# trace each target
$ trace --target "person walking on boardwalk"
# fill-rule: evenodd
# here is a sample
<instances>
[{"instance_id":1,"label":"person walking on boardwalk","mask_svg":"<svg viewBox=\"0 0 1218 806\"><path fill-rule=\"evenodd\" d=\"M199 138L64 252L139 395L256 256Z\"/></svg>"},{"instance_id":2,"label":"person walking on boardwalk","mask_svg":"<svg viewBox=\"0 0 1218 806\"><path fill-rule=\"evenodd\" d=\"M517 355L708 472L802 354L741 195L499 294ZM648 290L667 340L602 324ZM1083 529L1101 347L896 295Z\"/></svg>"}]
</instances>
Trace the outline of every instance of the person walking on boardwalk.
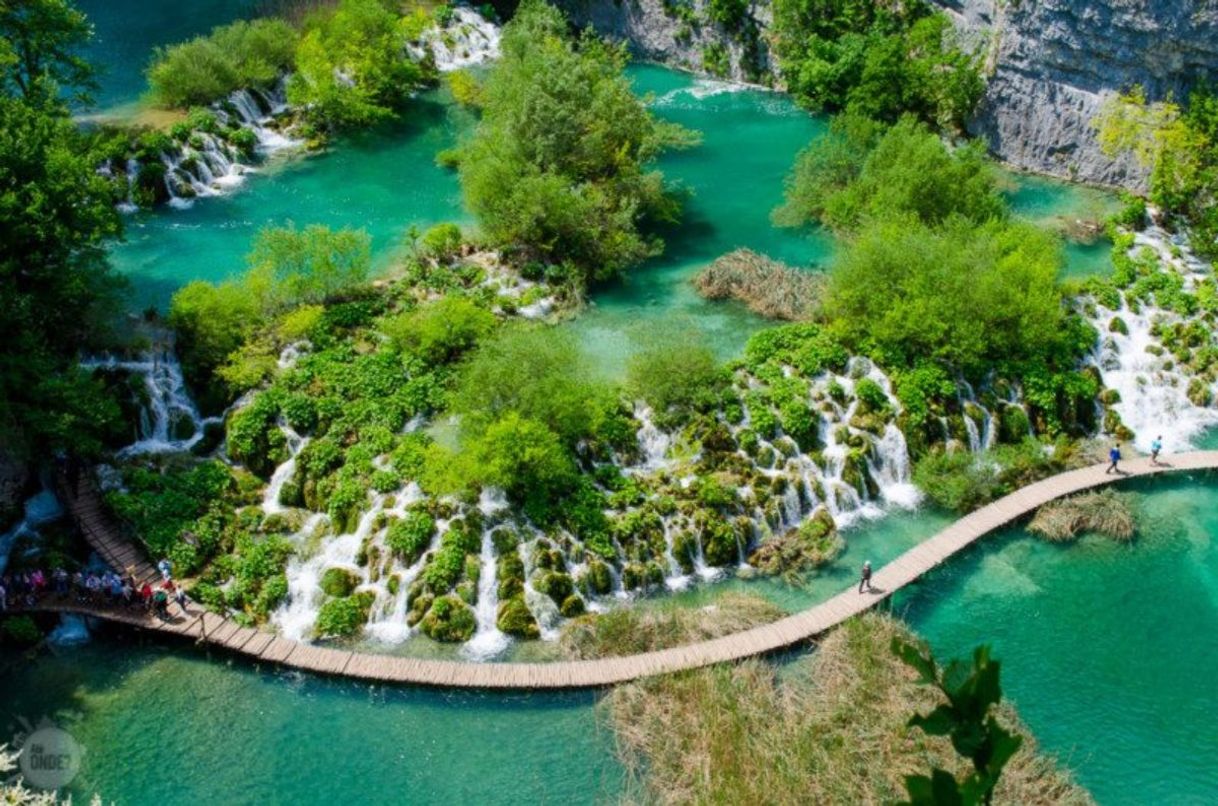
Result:
<instances>
[{"instance_id":1,"label":"person walking on boardwalk","mask_svg":"<svg viewBox=\"0 0 1218 806\"><path fill-rule=\"evenodd\" d=\"M862 569L858 592L862 593L865 585L868 592L872 592L871 579L872 571L870 561L868 560L864 562Z\"/></svg>"},{"instance_id":2,"label":"person walking on boardwalk","mask_svg":"<svg viewBox=\"0 0 1218 806\"><path fill-rule=\"evenodd\" d=\"M1110 466L1106 469L1106 474L1110 474L1115 472L1119 474L1118 464L1121 458L1121 454L1119 444L1114 444L1109 452Z\"/></svg>"},{"instance_id":3,"label":"person walking on boardwalk","mask_svg":"<svg viewBox=\"0 0 1218 806\"><path fill-rule=\"evenodd\" d=\"M1153 465L1158 466L1159 464L1158 458L1162 448L1162 436L1158 436L1151 442L1151 461Z\"/></svg>"}]
</instances>

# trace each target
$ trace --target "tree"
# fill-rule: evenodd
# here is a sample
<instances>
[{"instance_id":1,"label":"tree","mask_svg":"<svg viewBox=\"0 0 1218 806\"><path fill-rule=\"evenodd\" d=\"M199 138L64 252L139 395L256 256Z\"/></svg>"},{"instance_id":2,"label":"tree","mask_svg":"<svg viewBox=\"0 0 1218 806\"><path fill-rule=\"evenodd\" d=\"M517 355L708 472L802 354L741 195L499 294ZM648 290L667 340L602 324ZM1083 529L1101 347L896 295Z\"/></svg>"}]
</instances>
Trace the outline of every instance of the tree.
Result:
<instances>
[{"instance_id":1,"label":"tree","mask_svg":"<svg viewBox=\"0 0 1218 806\"><path fill-rule=\"evenodd\" d=\"M5 94L19 96L30 102L43 103L57 101L60 88L75 90L79 99L86 100L92 85L93 68L78 52L92 38L93 29L86 16L68 0L0 0L0 83Z\"/></svg>"},{"instance_id":2,"label":"tree","mask_svg":"<svg viewBox=\"0 0 1218 806\"><path fill-rule=\"evenodd\" d=\"M294 305L324 302L365 283L371 267L371 239L365 230L344 229L334 230L323 225L310 225L300 230L290 224L284 227L266 227L259 232L248 259L250 270L245 282L250 291L260 298L264 312L271 313Z\"/></svg>"},{"instance_id":3,"label":"tree","mask_svg":"<svg viewBox=\"0 0 1218 806\"><path fill-rule=\"evenodd\" d=\"M47 105L38 99L0 97L0 243L0 308L5 312L0 330L0 440L31 455L43 450L71 447L79 436L86 450L97 448L104 437L104 424L114 416L113 401L106 402L99 386L73 368L78 350L106 342L121 283L110 271L102 245L122 232L111 184L94 170L98 161L87 138L77 131L60 105Z\"/></svg>"},{"instance_id":4,"label":"tree","mask_svg":"<svg viewBox=\"0 0 1218 806\"><path fill-rule=\"evenodd\" d=\"M364 125L389 118L401 107L424 78L423 70L406 55L406 37L391 4L382 0L342 0L333 11L320 11L307 20L304 34L296 53L297 71L289 85L289 98L292 103L305 108L313 124L326 129L338 129Z\"/></svg>"},{"instance_id":5,"label":"tree","mask_svg":"<svg viewBox=\"0 0 1218 806\"><path fill-rule=\"evenodd\" d=\"M866 221L895 216L911 216L925 224L936 225L956 215L978 223L1006 217L1006 205L997 191L995 172L978 142L950 150L926 125L907 115L881 135L863 119L848 117L836 120L826 141L814 143L801 154L787 183L787 203L776 213L780 223L800 225L816 219L842 234L853 232Z\"/></svg>"},{"instance_id":6,"label":"tree","mask_svg":"<svg viewBox=\"0 0 1218 806\"><path fill-rule=\"evenodd\" d=\"M992 711L1001 701L1000 663L990 657L989 647L981 646L974 651L971 666L955 659L943 671L938 668L932 653L897 637L892 638L892 653L918 673L920 683L938 688L947 701L928 714L912 716L908 724L932 736L949 736L956 753L973 763L973 772L959 780L947 770L935 767L929 776L915 775L905 778L910 799L907 806L967 806L991 803L994 791L1003 769L1022 745L1023 739L999 724Z\"/></svg>"},{"instance_id":7,"label":"tree","mask_svg":"<svg viewBox=\"0 0 1218 806\"><path fill-rule=\"evenodd\" d=\"M689 145L695 140L687 130L655 120L622 73L628 56L623 48L606 44L587 33L575 43L568 36L563 14L538 0L528 0L503 31L502 57L490 71L480 96L484 114L472 139L460 149L458 161L465 200L489 237L508 246L521 247L545 261L576 264L584 280L608 279L660 251L661 243L639 229L644 221L675 221L680 206L666 189L661 174L644 168L666 148Z\"/></svg>"}]
</instances>

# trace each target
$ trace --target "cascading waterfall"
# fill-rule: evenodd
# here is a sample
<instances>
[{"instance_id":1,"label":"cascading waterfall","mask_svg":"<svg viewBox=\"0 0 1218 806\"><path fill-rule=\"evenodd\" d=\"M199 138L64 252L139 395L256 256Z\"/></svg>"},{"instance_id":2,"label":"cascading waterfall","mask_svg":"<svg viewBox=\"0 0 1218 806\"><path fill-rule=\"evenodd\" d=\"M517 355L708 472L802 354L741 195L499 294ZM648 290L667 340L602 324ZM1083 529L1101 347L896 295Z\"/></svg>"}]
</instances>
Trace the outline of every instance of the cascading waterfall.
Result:
<instances>
[{"instance_id":1,"label":"cascading waterfall","mask_svg":"<svg viewBox=\"0 0 1218 806\"><path fill-rule=\"evenodd\" d=\"M492 534L497 515L508 509L508 502L504 491L487 487L480 493L479 508L485 520L481 538L480 569L477 587L477 599L475 607L476 631L470 640L463 647L463 654L474 660L486 660L500 655L510 645L510 638L496 627L498 601L496 571L497 566Z\"/></svg>"},{"instance_id":2,"label":"cascading waterfall","mask_svg":"<svg viewBox=\"0 0 1218 806\"><path fill-rule=\"evenodd\" d=\"M23 506L23 517L6 532L0 535L0 574L7 568L12 549L20 538L39 537L39 528L64 516L64 510L59 500L49 487L45 486L41 490L26 500Z\"/></svg>"},{"instance_id":3,"label":"cascading waterfall","mask_svg":"<svg viewBox=\"0 0 1218 806\"><path fill-rule=\"evenodd\" d=\"M119 457L137 455L189 451L203 438L205 425L221 422L219 417L203 418L188 393L182 370L170 342L159 349L155 347L136 360L125 360L110 356L86 359L79 365L84 369L120 370L143 376L148 404L142 411L139 438L120 452Z\"/></svg>"},{"instance_id":4,"label":"cascading waterfall","mask_svg":"<svg viewBox=\"0 0 1218 806\"><path fill-rule=\"evenodd\" d=\"M452 18L447 26L433 28L423 34L422 45L432 54L437 69L441 72L448 72L484 63L498 57L500 52L500 28L470 8L454 7ZM422 58L424 52L417 48L412 48L412 55L416 58Z\"/></svg>"},{"instance_id":5,"label":"cascading waterfall","mask_svg":"<svg viewBox=\"0 0 1218 806\"><path fill-rule=\"evenodd\" d=\"M1187 322L1190 318L1175 312L1142 304L1137 313L1124 303L1119 311L1109 311L1097 305L1090 322L1102 333L1092 358L1107 388L1115 390L1121 398L1111 406L1135 435L1134 444L1140 451L1149 451L1151 442L1162 434L1167 452L1189 448L1205 430L1218 425L1218 410L1208 405L1199 405L1190 399L1189 384L1199 384L1213 396L1218 390L1218 385L1188 373L1160 343L1152 331L1155 323L1168 324ZM1212 275L1212 268L1197 258L1184 242L1153 225L1137 235L1131 251L1151 249L1159 261L1182 276L1185 290L1192 291L1198 279ZM1124 327L1114 323L1118 318Z\"/></svg>"},{"instance_id":6,"label":"cascading waterfall","mask_svg":"<svg viewBox=\"0 0 1218 806\"><path fill-rule=\"evenodd\" d=\"M280 497L283 487L291 480L295 473L298 454L307 446L310 438L301 436L285 422L281 422L278 426L284 435L289 452L289 458L275 469L265 491L261 507L265 514L277 514L288 510L280 501Z\"/></svg>"}]
</instances>

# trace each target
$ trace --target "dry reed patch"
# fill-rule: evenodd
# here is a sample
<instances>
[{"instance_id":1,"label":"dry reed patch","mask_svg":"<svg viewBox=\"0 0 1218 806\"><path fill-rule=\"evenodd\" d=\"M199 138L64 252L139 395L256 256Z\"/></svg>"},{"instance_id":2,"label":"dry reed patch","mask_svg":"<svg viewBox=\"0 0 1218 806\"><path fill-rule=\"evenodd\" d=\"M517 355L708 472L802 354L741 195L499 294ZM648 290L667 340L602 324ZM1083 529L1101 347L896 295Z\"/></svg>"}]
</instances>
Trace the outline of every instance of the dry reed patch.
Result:
<instances>
[{"instance_id":1,"label":"dry reed patch","mask_svg":"<svg viewBox=\"0 0 1218 806\"><path fill-rule=\"evenodd\" d=\"M694 279L695 288L705 297L712 300L735 299L743 301L750 310L767 317L794 321L813 319L818 313L825 286L825 278L823 274L796 269L747 249L742 248L721 256L700 272Z\"/></svg>"},{"instance_id":2,"label":"dry reed patch","mask_svg":"<svg viewBox=\"0 0 1218 806\"><path fill-rule=\"evenodd\" d=\"M1096 533L1121 542L1130 542L1136 533L1137 519L1132 495L1109 489L1104 489L1058 500L1040 507L1027 527L1029 531L1053 542L1064 542L1073 540L1085 533Z\"/></svg>"},{"instance_id":3,"label":"dry reed patch","mask_svg":"<svg viewBox=\"0 0 1218 806\"><path fill-rule=\"evenodd\" d=\"M729 593L719 598L714 605L697 609L668 604L646 609L621 609L602 614L591 614L576 619L567 626L560 640L560 650L569 659L591 659L635 654L713 639L775 621L787 615L781 608L757 596Z\"/></svg>"},{"instance_id":4,"label":"dry reed patch","mask_svg":"<svg viewBox=\"0 0 1218 806\"><path fill-rule=\"evenodd\" d=\"M932 738L905 725L914 711L927 712L937 703L937 692L915 683L912 672L889 653L893 635L909 635L907 628L888 616L868 614L852 620L830 633L818 649L780 678L772 664L758 659L619 686L602 704L632 781L627 800L648 803L880 804L904 798L904 776L938 765L960 772L966 767L943 738ZM1040 753L1012 708L1003 707L1000 719L1026 737L1024 745L1008 766L995 797L998 803L1039 804L1090 804L1093 800L1050 758Z\"/></svg>"}]
</instances>

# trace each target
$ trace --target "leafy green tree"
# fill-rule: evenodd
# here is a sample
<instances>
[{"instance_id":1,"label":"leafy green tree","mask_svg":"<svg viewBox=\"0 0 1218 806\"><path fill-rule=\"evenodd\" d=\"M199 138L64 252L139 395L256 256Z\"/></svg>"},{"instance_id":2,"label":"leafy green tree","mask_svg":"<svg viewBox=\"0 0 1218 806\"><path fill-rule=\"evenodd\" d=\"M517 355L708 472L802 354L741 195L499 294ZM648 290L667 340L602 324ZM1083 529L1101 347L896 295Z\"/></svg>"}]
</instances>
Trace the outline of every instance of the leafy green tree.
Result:
<instances>
[{"instance_id":1,"label":"leafy green tree","mask_svg":"<svg viewBox=\"0 0 1218 806\"><path fill-rule=\"evenodd\" d=\"M829 135L802 151L786 184L787 201L775 216L780 223L798 226L817 220L840 233L850 233L867 221L890 216L912 216L925 224L936 225L955 215L977 222L1006 217L1006 205L997 191L995 170L987 160L982 146L976 142L951 150L927 126L907 115L881 135L875 125L853 115L835 119Z\"/></svg>"},{"instance_id":2,"label":"leafy green tree","mask_svg":"<svg viewBox=\"0 0 1218 806\"><path fill-rule=\"evenodd\" d=\"M935 229L913 218L880 219L866 225L833 267L826 306L835 331L847 342L891 367L913 367L926 358L966 373L980 373L1000 362L1047 356L1057 350L1065 319L1057 277L1062 261L1061 242L1054 236L1025 223L994 221L979 225L954 216Z\"/></svg>"},{"instance_id":3,"label":"leafy green tree","mask_svg":"<svg viewBox=\"0 0 1218 806\"><path fill-rule=\"evenodd\" d=\"M20 96L27 101L40 103L57 100L61 88L74 91L81 100L87 100L87 91L93 87L93 67L78 53L92 36L92 27L87 18L70 0L3 0L0 4L0 81L4 94Z\"/></svg>"},{"instance_id":4,"label":"leafy green tree","mask_svg":"<svg viewBox=\"0 0 1218 806\"><path fill-rule=\"evenodd\" d=\"M775 0L773 34L780 65L792 93L805 105L824 111L843 111L893 122L902 114L909 113L943 128L961 129L984 91L979 57L958 42L949 19L922 0L880 4L869 0Z\"/></svg>"},{"instance_id":5,"label":"leafy green tree","mask_svg":"<svg viewBox=\"0 0 1218 806\"><path fill-rule=\"evenodd\" d=\"M988 646L977 647L970 664L955 660L941 670L930 652L894 636L891 647L893 653L919 674L920 683L938 688L947 700L928 714L912 716L908 724L932 736L947 736L958 754L972 763L973 771L959 780L948 770L934 768L929 775L913 775L905 778L909 797L908 806L971 806L990 803L1003 769L1021 747L1023 738L1000 725L992 712L1002 699L999 662L991 658Z\"/></svg>"},{"instance_id":6,"label":"leafy green tree","mask_svg":"<svg viewBox=\"0 0 1218 806\"><path fill-rule=\"evenodd\" d=\"M642 350L630 359L627 371L627 388L632 396L643 399L658 413L662 414L674 407L687 409L709 407L717 403L724 379L713 354L708 348L683 341L676 343L659 343Z\"/></svg>"},{"instance_id":7,"label":"leafy green tree","mask_svg":"<svg viewBox=\"0 0 1218 806\"><path fill-rule=\"evenodd\" d=\"M316 12L305 24L305 32L296 53L296 72L289 86L289 100L305 109L314 124L327 130L361 126L389 118L397 112L424 79L423 71L406 54L406 38L393 4L384 0L341 0L335 9Z\"/></svg>"},{"instance_id":8,"label":"leafy green tree","mask_svg":"<svg viewBox=\"0 0 1218 806\"><path fill-rule=\"evenodd\" d=\"M179 44L157 50L147 72L152 99L160 106L183 109L216 101L239 89L269 87L294 66L299 35L293 27L281 19L268 18L249 21L238 21L214 28L210 33Z\"/></svg>"},{"instance_id":9,"label":"leafy green tree","mask_svg":"<svg viewBox=\"0 0 1218 806\"><path fill-rule=\"evenodd\" d=\"M0 243L0 307L4 312L0 326L0 442L30 455L49 448L78 448L85 453L99 448L117 415L116 404L85 374L73 369L78 350L108 344L121 282L110 272L102 244L122 231L111 184L96 173L97 155L92 152L91 141L74 127L61 105L0 96Z\"/></svg>"},{"instance_id":10,"label":"leafy green tree","mask_svg":"<svg viewBox=\"0 0 1218 806\"><path fill-rule=\"evenodd\" d=\"M485 483L503 488L511 497L533 513L548 511L576 484L576 471L574 463L558 434L542 423L525 418L514 412L509 413L490 424L473 447Z\"/></svg>"},{"instance_id":11,"label":"leafy green tree","mask_svg":"<svg viewBox=\"0 0 1218 806\"><path fill-rule=\"evenodd\" d=\"M645 167L667 148L692 144L693 136L683 128L656 120L622 74L628 57L625 51L586 34L575 43L569 38L563 14L538 0L527 0L503 31L502 57L491 70L480 95L484 114L472 139L459 150L459 169L465 200L490 238L506 245L524 248L537 257L554 263L573 262L587 281L610 277L661 251L661 243L639 229L644 221L675 221L680 205L666 189L661 175Z\"/></svg>"}]
</instances>

